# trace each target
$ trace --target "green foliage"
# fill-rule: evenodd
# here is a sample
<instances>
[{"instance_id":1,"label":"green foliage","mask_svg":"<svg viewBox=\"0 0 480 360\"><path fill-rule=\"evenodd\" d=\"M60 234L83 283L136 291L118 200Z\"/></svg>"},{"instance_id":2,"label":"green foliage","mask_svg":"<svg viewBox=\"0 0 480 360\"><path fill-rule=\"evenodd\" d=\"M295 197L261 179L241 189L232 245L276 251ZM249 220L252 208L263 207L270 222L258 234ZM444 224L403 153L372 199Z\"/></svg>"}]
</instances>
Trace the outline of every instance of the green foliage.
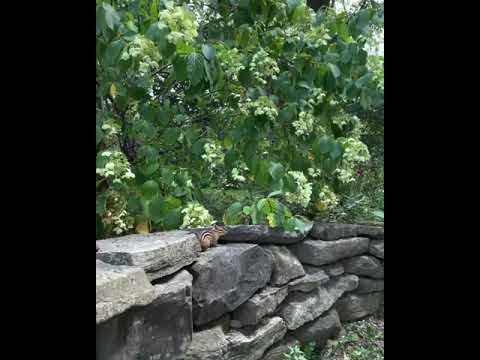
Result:
<instances>
[{"instance_id":1,"label":"green foliage","mask_svg":"<svg viewBox=\"0 0 480 360\"><path fill-rule=\"evenodd\" d=\"M383 97L378 66L371 66L365 49L372 26L378 26L380 9L368 7L352 14L336 13L331 9L316 13L307 7L304 0L224 0L198 1L119 0L107 2L96 0L96 210L97 238L134 231L141 232L207 225L214 218L223 218L228 223L259 223L285 227L290 230L305 231L309 225L300 215L326 215L335 209L343 195L344 180L369 158L362 145L362 116L356 114L371 112ZM212 193L224 192L222 205L213 201Z\"/></svg>"},{"instance_id":2,"label":"green foliage","mask_svg":"<svg viewBox=\"0 0 480 360\"><path fill-rule=\"evenodd\" d=\"M288 353L284 354L284 358L287 360L318 360L320 359L318 354L316 353L315 348L315 344L313 343L301 347L297 345L289 348Z\"/></svg>"}]
</instances>

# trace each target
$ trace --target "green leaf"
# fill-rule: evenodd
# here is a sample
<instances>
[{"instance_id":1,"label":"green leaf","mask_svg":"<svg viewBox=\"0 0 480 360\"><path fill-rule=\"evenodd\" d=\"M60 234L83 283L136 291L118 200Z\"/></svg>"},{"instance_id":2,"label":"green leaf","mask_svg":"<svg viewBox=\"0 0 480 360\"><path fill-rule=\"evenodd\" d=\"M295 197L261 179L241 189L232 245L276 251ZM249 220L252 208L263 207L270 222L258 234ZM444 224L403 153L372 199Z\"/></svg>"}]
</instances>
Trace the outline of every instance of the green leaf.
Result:
<instances>
[{"instance_id":1,"label":"green leaf","mask_svg":"<svg viewBox=\"0 0 480 360\"><path fill-rule=\"evenodd\" d=\"M188 55L187 64L188 78L193 83L191 84L196 85L202 81L204 77L204 71L203 58L200 54L196 53L195 53Z\"/></svg>"},{"instance_id":2,"label":"green leaf","mask_svg":"<svg viewBox=\"0 0 480 360\"><path fill-rule=\"evenodd\" d=\"M187 61L186 57L181 56L177 56L173 62L175 79L178 81L184 81L188 79L188 76Z\"/></svg>"},{"instance_id":3,"label":"green leaf","mask_svg":"<svg viewBox=\"0 0 480 360\"><path fill-rule=\"evenodd\" d=\"M120 22L120 17L116 11L111 5L104 3L103 2L103 7L105 14L105 22L108 27L112 30L114 30L116 26L118 26Z\"/></svg>"},{"instance_id":4,"label":"green leaf","mask_svg":"<svg viewBox=\"0 0 480 360\"><path fill-rule=\"evenodd\" d=\"M215 59L216 53L215 49L211 46L207 44L206 44L202 46L202 52L205 57L208 61L211 61Z\"/></svg>"},{"instance_id":5,"label":"green leaf","mask_svg":"<svg viewBox=\"0 0 480 360\"><path fill-rule=\"evenodd\" d=\"M317 145L315 146L316 154L326 155L326 154L330 153L330 152L332 148L332 142L330 137L326 135L323 135L319 140Z\"/></svg>"},{"instance_id":6,"label":"green leaf","mask_svg":"<svg viewBox=\"0 0 480 360\"><path fill-rule=\"evenodd\" d=\"M331 72L335 79L339 78L341 74L341 72L337 65L330 63L329 62L328 66Z\"/></svg>"},{"instance_id":7,"label":"green leaf","mask_svg":"<svg viewBox=\"0 0 480 360\"><path fill-rule=\"evenodd\" d=\"M144 183L141 187L140 191L143 198L147 200L150 200L157 196L159 192L159 186L157 182L153 180L149 180Z\"/></svg>"},{"instance_id":8,"label":"green leaf","mask_svg":"<svg viewBox=\"0 0 480 360\"><path fill-rule=\"evenodd\" d=\"M234 225L241 224L242 222L243 205L239 202L235 202L227 208L223 219L226 225Z\"/></svg>"},{"instance_id":9,"label":"green leaf","mask_svg":"<svg viewBox=\"0 0 480 360\"><path fill-rule=\"evenodd\" d=\"M272 162L270 163L269 172L274 181L277 182L281 180L284 175L284 167L283 165L279 163Z\"/></svg>"}]
</instances>

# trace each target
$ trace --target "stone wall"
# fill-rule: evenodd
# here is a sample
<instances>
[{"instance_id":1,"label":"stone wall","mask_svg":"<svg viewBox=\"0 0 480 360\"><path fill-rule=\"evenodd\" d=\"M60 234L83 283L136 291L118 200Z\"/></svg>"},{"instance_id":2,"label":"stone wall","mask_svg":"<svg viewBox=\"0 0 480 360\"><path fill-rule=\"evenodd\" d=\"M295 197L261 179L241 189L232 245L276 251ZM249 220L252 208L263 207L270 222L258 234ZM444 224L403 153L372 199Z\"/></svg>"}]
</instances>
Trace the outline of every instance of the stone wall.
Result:
<instances>
[{"instance_id":1,"label":"stone wall","mask_svg":"<svg viewBox=\"0 0 480 360\"><path fill-rule=\"evenodd\" d=\"M357 320L375 312L383 305L384 283L384 228L378 226L316 223L307 237L260 226L232 226L218 246L202 253L195 234L184 231L166 232L144 236L140 235L97 241L100 250L97 254L96 269L96 360L255 360L259 359L280 360L288 347L298 343L315 342L319 348L324 347L328 339L336 337L342 329L342 322Z\"/></svg>"}]
</instances>

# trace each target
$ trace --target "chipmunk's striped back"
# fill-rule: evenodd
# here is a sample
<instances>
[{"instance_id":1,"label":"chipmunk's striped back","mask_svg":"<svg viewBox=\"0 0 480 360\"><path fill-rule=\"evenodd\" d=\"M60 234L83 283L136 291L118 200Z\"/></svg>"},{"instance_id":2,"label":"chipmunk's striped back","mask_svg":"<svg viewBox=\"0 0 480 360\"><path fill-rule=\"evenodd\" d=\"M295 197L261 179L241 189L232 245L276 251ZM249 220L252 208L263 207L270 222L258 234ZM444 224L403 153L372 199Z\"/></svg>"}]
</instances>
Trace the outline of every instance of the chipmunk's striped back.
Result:
<instances>
[{"instance_id":1,"label":"chipmunk's striped back","mask_svg":"<svg viewBox=\"0 0 480 360\"><path fill-rule=\"evenodd\" d=\"M218 240L221 236L225 234L226 232L225 228L222 227L215 224L213 228L205 230L201 233L199 237L202 250L202 251L206 251L208 248L217 246Z\"/></svg>"}]
</instances>

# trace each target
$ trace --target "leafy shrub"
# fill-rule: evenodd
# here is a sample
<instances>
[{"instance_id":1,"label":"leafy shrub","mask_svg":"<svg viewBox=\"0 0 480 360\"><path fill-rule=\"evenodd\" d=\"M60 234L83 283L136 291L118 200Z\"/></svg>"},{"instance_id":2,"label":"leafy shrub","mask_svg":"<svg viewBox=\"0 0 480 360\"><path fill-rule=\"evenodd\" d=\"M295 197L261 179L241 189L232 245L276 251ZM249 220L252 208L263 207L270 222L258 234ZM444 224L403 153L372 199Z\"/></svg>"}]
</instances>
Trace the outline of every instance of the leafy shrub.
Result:
<instances>
[{"instance_id":1,"label":"leafy shrub","mask_svg":"<svg viewBox=\"0 0 480 360\"><path fill-rule=\"evenodd\" d=\"M215 218L224 217L230 223L262 223L299 230L307 226L299 215L326 216L341 202L345 185L355 183L358 166L368 162L369 152L362 141L363 118L354 114L372 110L382 96L375 71L365 50L371 28L383 22L383 8L376 6L362 8L352 14L338 13L330 9L314 13L303 0L135 0L96 0L96 211L97 239L132 231L143 232L205 225ZM211 195L220 190L226 193L237 191L247 194L233 202L210 206Z\"/></svg>"}]
</instances>

